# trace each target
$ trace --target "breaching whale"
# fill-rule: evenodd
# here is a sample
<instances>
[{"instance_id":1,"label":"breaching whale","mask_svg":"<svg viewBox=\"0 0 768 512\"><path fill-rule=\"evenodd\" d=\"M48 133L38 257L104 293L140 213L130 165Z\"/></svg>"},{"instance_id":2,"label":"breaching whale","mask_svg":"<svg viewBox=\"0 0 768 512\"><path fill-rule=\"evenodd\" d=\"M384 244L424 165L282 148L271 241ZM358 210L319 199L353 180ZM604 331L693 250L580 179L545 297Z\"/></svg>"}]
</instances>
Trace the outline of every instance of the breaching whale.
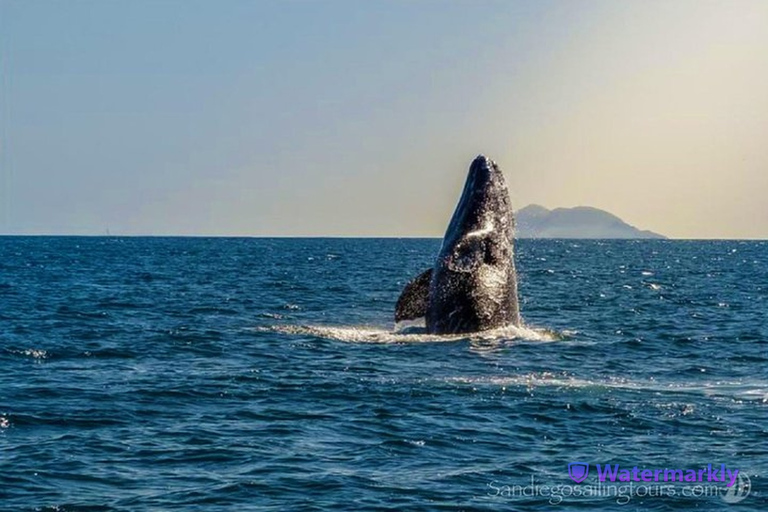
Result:
<instances>
[{"instance_id":1,"label":"breaching whale","mask_svg":"<svg viewBox=\"0 0 768 512\"><path fill-rule=\"evenodd\" d=\"M505 179L497 164L480 154L471 164L462 194L446 231L437 259L432 267L413 279L406 285L397 302L395 310L395 322L424 317L428 334L470 333L511 325L519 326L521 322L518 301L513 239L514 219Z\"/></svg>"}]
</instances>

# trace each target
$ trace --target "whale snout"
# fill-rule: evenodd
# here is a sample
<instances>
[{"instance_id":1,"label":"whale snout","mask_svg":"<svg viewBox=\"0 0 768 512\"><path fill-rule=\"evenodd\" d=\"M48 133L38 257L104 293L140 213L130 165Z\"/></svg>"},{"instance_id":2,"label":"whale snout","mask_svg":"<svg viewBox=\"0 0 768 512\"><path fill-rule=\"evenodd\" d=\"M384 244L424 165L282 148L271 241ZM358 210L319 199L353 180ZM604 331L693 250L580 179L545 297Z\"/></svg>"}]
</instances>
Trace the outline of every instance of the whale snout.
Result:
<instances>
[{"instance_id":1,"label":"whale snout","mask_svg":"<svg viewBox=\"0 0 768 512\"><path fill-rule=\"evenodd\" d=\"M493 173L498 172L498 166L494 161L481 154L480 153L473 161L470 167L470 176L473 176L477 178L486 177L490 177Z\"/></svg>"},{"instance_id":2,"label":"whale snout","mask_svg":"<svg viewBox=\"0 0 768 512\"><path fill-rule=\"evenodd\" d=\"M470 168L477 166L483 166L489 168L496 167L496 163L494 161L482 154L479 154L473 161Z\"/></svg>"},{"instance_id":3,"label":"whale snout","mask_svg":"<svg viewBox=\"0 0 768 512\"><path fill-rule=\"evenodd\" d=\"M494 188L499 182L503 182L503 175L497 164L492 160L481 154L476 157L471 164L468 176L467 183L469 190L475 193L483 192L490 188Z\"/></svg>"}]
</instances>

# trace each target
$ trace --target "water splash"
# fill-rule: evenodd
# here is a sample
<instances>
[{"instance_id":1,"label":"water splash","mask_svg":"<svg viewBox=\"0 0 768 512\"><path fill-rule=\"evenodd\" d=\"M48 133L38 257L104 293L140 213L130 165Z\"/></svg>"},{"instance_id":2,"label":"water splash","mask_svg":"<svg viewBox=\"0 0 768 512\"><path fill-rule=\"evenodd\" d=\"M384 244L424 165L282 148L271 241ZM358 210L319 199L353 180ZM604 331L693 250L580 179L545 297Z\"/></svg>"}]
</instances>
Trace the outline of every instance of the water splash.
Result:
<instances>
[{"instance_id":1,"label":"water splash","mask_svg":"<svg viewBox=\"0 0 768 512\"><path fill-rule=\"evenodd\" d=\"M308 335L330 340L357 343L374 343L387 344L420 343L455 342L459 341L482 342L528 341L551 342L563 339L563 335L554 331L526 326L510 326L476 333L464 334L427 334L424 328L412 325L392 331L376 327L360 326L323 326L301 325L274 325L267 327L258 327L258 331L268 331L291 335Z\"/></svg>"}]
</instances>

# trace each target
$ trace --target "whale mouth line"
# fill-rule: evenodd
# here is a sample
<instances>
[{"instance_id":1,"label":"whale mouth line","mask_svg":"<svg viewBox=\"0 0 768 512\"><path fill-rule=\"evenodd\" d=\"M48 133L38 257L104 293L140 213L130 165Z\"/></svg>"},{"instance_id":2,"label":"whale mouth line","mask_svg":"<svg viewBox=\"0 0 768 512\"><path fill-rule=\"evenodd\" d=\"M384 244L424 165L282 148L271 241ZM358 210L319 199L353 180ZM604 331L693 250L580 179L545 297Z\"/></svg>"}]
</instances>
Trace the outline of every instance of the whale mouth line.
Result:
<instances>
[{"instance_id":1,"label":"whale mouth line","mask_svg":"<svg viewBox=\"0 0 768 512\"><path fill-rule=\"evenodd\" d=\"M495 227L493 220L489 219L485 223L483 227L477 230L470 232L465 235L465 238L474 238L481 237L494 231Z\"/></svg>"}]
</instances>

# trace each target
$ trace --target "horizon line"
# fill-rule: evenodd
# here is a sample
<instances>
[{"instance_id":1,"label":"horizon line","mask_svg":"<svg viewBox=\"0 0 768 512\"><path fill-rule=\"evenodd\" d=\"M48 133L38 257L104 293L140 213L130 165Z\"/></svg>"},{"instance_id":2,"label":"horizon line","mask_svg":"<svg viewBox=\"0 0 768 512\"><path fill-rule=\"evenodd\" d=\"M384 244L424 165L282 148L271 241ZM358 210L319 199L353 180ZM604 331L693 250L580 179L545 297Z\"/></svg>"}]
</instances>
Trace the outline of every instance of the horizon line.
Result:
<instances>
[{"instance_id":1,"label":"horizon line","mask_svg":"<svg viewBox=\"0 0 768 512\"><path fill-rule=\"evenodd\" d=\"M37 237L62 238L238 238L261 239L428 239L441 240L444 236L434 235L345 235L341 234L321 235L265 235L257 234L253 235L235 234L106 234L74 234L22 233L0 233L0 237L5 238ZM628 238L572 237L514 237L515 240L551 240L612 241L730 241L759 242L768 241L768 238L686 238L682 237L644 238L632 237Z\"/></svg>"}]
</instances>

